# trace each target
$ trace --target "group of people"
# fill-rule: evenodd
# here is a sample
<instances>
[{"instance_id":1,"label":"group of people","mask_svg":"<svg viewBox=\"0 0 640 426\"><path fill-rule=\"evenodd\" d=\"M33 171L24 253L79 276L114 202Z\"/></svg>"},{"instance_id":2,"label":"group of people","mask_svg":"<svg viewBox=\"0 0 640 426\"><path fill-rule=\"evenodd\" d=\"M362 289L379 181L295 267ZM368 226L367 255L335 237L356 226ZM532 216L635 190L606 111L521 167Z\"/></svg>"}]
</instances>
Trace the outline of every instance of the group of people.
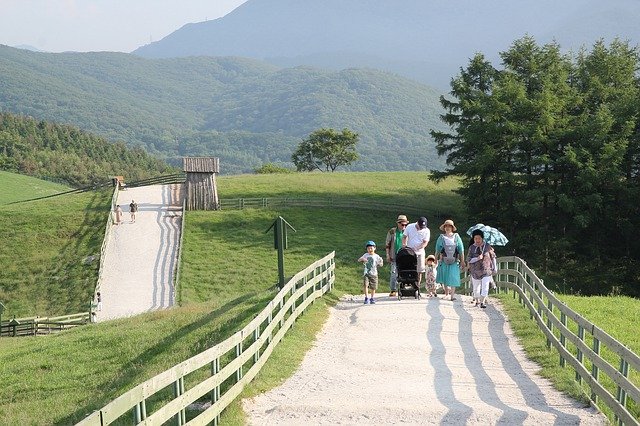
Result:
<instances>
[{"instance_id":1,"label":"group of people","mask_svg":"<svg viewBox=\"0 0 640 426\"><path fill-rule=\"evenodd\" d=\"M410 223L406 215L398 215L396 225L387 232L385 245L387 262L390 266L390 297L396 296L398 289L398 269L395 257L402 247L410 247L415 252L417 261L417 285L420 290L424 278L427 297L438 298L436 290L439 284L444 290L444 297L452 301L456 300L456 290L461 284L461 274L468 269L473 287L473 304L486 309L489 289L496 271L496 257L494 249L484 241L483 230L473 230L466 257L463 242L452 219L445 220L439 227L442 232L436 240L435 253L426 257L425 249L429 243L431 237L426 217L421 217L414 223ZM378 287L378 268L384 265L382 257L376 253L376 245L374 241L366 241L366 252L357 261L364 263L363 282L365 304L374 304L376 291Z\"/></svg>"},{"instance_id":2,"label":"group of people","mask_svg":"<svg viewBox=\"0 0 640 426\"><path fill-rule=\"evenodd\" d=\"M135 223L136 216L137 210L138 212L138 207L137 203L133 200L132 201L129 205L130 212L130 216L131 220L130 223ZM114 211L115 215L115 225L119 225L122 223L122 219L123 211L119 204L117 205Z\"/></svg>"}]
</instances>

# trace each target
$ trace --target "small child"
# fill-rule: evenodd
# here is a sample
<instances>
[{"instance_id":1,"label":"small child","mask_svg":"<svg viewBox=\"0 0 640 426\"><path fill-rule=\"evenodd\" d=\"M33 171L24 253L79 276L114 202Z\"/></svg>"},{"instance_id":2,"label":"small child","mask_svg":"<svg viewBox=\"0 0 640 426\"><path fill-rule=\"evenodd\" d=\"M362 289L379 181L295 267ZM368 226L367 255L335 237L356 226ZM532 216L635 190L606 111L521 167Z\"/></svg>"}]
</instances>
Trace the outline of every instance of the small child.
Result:
<instances>
[{"instance_id":1,"label":"small child","mask_svg":"<svg viewBox=\"0 0 640 426\"><path fill-rule=\"evenodd\" d=\"M365 299L364 300L364 304L375 304L374 296L378 285L378 277L377 266L383 266L383 259L379 255L375 253L376 245L374 241L368 241L366 244L367 253L360 257L357 261L364 263L363 283Z\"/></svg>"},{"instance_id":2,"label":"small child","mask_svg":"<svg viewBox=\"0 0 640 426\"><path fill-rule=\"evenodd\" d=\"M425 285L428 298L429 297L437 297L436 289L437 263L436 259L434 255L430 255L426 258L425 281Z\"/></svg>"}]
</instances>

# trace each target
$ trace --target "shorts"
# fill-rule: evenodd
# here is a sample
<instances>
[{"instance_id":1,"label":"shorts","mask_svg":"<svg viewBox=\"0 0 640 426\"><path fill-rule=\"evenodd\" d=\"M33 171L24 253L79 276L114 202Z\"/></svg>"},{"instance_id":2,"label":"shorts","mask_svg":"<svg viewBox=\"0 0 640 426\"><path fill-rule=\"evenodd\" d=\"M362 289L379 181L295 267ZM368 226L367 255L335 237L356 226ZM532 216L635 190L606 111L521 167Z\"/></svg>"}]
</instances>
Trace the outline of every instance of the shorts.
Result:
<instances>
[{"instance_id":1,"label":"shorts","mask_svg":"<svg viewBox=\"0 0 640 426\"><path fill-rule=\"evenodd\" d=\"M365 274L363 277L363 285L368 287L370 289L377 290L378 286L378 277L377 275L373 275Z\"/></svg>"},{"instance_id":2,"label":"shorts","mask_svg":"<svg viewBox=\"0 0 640 426\"><path fill-rule=\"evenodd\" d=\"M424 252L422 253L416 253L417 261L417 272L422 273L426 272L425 261L425 254Z\"/></svg>"}]
</instances>

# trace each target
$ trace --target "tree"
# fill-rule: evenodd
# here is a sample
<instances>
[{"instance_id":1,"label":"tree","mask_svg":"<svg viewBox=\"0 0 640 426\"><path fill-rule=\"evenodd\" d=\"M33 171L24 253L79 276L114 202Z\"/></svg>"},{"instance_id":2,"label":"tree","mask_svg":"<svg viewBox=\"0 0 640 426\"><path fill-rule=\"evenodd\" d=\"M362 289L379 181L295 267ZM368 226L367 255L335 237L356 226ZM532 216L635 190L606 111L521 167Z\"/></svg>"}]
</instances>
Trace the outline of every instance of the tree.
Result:
<instances>
[{"instance_id":1,"label":"tree","mask_svg":"<svg viewBox=\"0 0 640 426\"><path fill-rule=\"evenodd\" d=\"M465 199L470 214L479 221L500 227L511 239L508 249L538 266L548 284L588 294L607 294L616 287L626 294L639 295L640 277L636 269L640 261L640 241L636 236L640 214L637 201L640 191L640 81L636 73L640 66L640 51L617 39L608 46L601 41L595 44L591 52L583 51L574 59L563 54L556 43L539 46L531 37L523 37L501 54L503 68L496 69L478 53L451 83L452 101L442 97L440 102L447 112L440 117L451 128L450 132L432 131L438 153L447 156L448 170L432 173L432 179L438 180L450 175L461 177L461 187L458 191Z\"/></svg>"},{"instance_id":2,"label":"tree","mask_svg":"<svg viewBox=\"0 0 640 426\"><path fill-rule=\"evenodd\" d=\"M345 128L339 133L332 129L327 129L323 128L315 131L309 135L309 137L301 142L292 156L292 160L298 171L311 171L315 170L326 171L334 171L338 166L349 165L356 161L358 157L355 147L359 139L359 135Z\"/></svg>"}]
</instances>

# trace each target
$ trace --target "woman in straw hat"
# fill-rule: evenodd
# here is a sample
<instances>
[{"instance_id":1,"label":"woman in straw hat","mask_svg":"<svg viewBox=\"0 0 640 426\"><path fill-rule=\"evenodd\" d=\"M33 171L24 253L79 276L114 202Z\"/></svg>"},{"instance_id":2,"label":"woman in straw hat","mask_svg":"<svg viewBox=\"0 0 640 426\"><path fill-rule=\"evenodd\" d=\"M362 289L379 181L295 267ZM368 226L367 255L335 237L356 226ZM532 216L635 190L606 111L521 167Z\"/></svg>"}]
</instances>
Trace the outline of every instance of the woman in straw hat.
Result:
<instances>
[{"instance_id":1,"label":"woman in straw hat","mask_svg":"<svg viewBox=\"0 0 640 426\"><path fill-rule=\"evenodd\" d=\"M445 292L445 299L448 295L452 301L456 300L455 295L456 288L462 284L460 279L461 271L460 265L464 265L464 248L462 240L456 232L456 228L452 219L447 219L439 228L443 233L438 238L436 242L436 256L439 260L437 268L437 283L443 285Z\"/></svg>"}]
</instances>

